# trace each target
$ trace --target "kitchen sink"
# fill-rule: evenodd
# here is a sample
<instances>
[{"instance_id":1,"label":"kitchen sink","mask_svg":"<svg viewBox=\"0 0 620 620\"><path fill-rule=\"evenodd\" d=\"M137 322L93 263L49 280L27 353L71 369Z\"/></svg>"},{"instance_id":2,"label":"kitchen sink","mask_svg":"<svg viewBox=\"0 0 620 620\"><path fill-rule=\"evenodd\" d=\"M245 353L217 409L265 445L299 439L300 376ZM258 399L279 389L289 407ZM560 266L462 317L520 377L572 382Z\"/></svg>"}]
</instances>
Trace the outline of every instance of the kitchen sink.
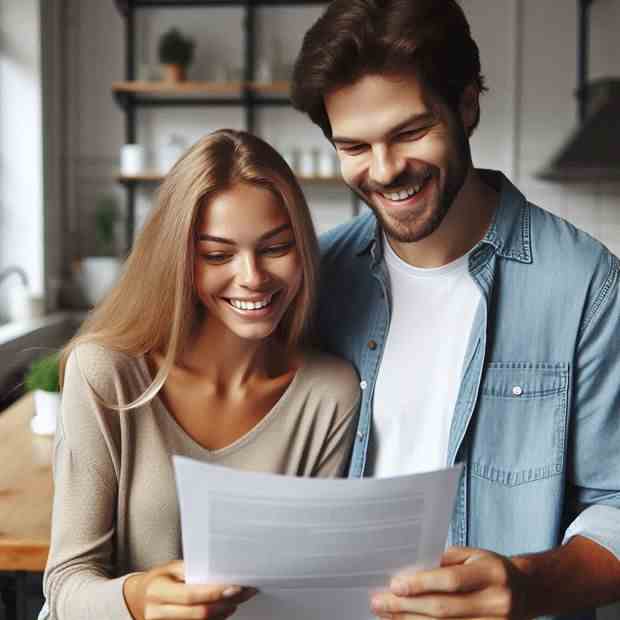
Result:
<instances>
[{"instance_id":1,"label":"kitchen sink","mask_svg":"<svg viewBox=\"0 0 620 620\"><path fill-rule=\"evenodd\" d=\"M0 324L0 412L24 393L23 380L24 374L30 363L35 359L47 353L60 350L75 333L79 327L84 317L84 313L67 312L53 314L42 318L23 321Z\"/></svg>"}]
</instances>

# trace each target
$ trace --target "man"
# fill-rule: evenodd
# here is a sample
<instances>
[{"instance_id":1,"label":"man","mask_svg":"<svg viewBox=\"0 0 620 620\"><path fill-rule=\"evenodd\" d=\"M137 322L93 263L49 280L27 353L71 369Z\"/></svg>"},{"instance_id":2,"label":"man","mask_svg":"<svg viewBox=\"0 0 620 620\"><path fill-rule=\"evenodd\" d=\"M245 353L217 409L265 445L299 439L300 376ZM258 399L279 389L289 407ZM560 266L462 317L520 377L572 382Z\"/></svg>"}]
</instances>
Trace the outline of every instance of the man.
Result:
<instances>
[{"instance_id":1,"label":"man","mask_svg":"<svg viewBox=\"0 0 620 620\"><path fill-rule=\"evenodd\" d=\"M569 617L620 598L620 317L620 263L603 246L569 224L531 204L501 173L474 169L468 140L479 119L479 97L484 88L477 48L464 15L455 0L334 0L306 35L295 69L292 103L318 124L337 150L344 180L373 211L322 238L322 291L319 307L320 334L324 347L353 361L359 372L364 395L350 475L389 476L464 462L449 539L440 568L395 578L387 590L372 596L374 615L401 620L428 617L479 617L530 618L546 614ZM577 617L592 618L592 610Z\"/></svg>"}]
</instances>

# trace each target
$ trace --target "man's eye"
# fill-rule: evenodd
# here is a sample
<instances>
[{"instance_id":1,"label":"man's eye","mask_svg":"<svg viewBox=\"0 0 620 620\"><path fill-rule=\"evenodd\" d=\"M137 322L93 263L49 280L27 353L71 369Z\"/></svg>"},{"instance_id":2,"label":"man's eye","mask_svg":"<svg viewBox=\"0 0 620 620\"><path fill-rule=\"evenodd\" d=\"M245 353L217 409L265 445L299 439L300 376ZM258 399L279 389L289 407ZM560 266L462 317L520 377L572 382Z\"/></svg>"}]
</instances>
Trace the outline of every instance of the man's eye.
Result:
<instances>
[{"instance_id":1,"label":"man's eye","mask_svg":"<svg viewBox=\"0 0 620 620\"><path fill-rule=\"evenodd\" d=\"M263 254L272 257L277 257L285 255L294 245L294 241L278 244L266 247L262 251Z\"/></svg>"},{"instance_id":2,"label":"man's eye","mask_svg":"<svg viewBox=\"0 0 620 620\"><path fill-rule=\"evenodd\" d=\"M404 131L398 134L398 139L407 141L408 140L414 140L418 139L424 135L429 128L427 127L422 127L418 128Z\"/></svg>"},{"instance_id":3,"label":"man's eye","mask_svg":"<svg viewBox=\"0 0 620 620\"><path fill-rule=\"evenodd\" d=\"M216 252L207 253L202 255L204 260L208 263L214 264L218 264L227 262L233 256L228 253Z\"/></svg>"},{"instance_id":4,"label":"man's eye","mask_svg":"<svg viewBox=\"0 0 620 620\"><path fill-rule=\"evenodd\" d=\"M354 155L361 154L365 149L365 145L361 144L354 144L356 145L338 146L338 150L347 154L348 155Z\"/></svg>"}]
</instances>

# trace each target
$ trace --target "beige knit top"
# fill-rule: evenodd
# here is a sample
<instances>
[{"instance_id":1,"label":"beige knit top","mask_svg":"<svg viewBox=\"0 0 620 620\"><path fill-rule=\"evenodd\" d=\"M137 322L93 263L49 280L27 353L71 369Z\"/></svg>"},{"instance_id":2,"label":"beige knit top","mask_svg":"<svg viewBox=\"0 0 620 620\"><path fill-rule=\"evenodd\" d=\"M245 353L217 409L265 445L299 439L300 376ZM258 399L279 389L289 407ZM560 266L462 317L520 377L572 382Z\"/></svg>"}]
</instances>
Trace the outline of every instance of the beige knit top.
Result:
<instances>
[{"instance_id":1,"label":"beige knit top","mask_svg":"<svg viewBox=\"0 0 620 620\"><path fill-rule=\"evenodd\" d=\"M275 406L251 431L225 448L209 451L197 443L181 428L158 397L139 409L119 413L101 406L89 386L108 403L128 403L144 391L152 379L145 359L115 353L95 344L80 345L70 356L66 371L61 412L55 440L54 469L55 488L50 552L44 578L44 590L50 609L50 618L62 620L131 619L124 602L122 586L126 574L147 569L182 557L180 522L171 458L172 453L235 468L302 476L338 476L344 473L354 435L359 399L359 382L349 363L326 354L310 353Z\"/></svg>"}]
</instances>

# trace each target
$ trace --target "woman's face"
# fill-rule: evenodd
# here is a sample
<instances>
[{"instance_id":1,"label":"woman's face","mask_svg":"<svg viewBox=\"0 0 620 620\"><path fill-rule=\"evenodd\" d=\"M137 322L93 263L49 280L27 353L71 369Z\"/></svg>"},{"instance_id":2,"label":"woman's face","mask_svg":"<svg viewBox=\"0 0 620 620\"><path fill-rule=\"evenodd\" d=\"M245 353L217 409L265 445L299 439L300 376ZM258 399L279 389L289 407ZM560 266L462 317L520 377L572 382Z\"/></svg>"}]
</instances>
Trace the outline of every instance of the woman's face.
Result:
<instances>
[{"instance_id":1,"label":"woman's face","mask_svg":"<svg viewBox=\"0 0 620 620\"><path fill-rule=\"evenodd\" d=\"M302 268L288 214L276 196L268 189L240 182L230 189L215 195L201 211L197 226L197 248L194 274L197 295L207 310L209 322L219 322L225 329L243 339L264 339L272 334L299 290L302 279Z\"/></svg>"}]
</instances>

